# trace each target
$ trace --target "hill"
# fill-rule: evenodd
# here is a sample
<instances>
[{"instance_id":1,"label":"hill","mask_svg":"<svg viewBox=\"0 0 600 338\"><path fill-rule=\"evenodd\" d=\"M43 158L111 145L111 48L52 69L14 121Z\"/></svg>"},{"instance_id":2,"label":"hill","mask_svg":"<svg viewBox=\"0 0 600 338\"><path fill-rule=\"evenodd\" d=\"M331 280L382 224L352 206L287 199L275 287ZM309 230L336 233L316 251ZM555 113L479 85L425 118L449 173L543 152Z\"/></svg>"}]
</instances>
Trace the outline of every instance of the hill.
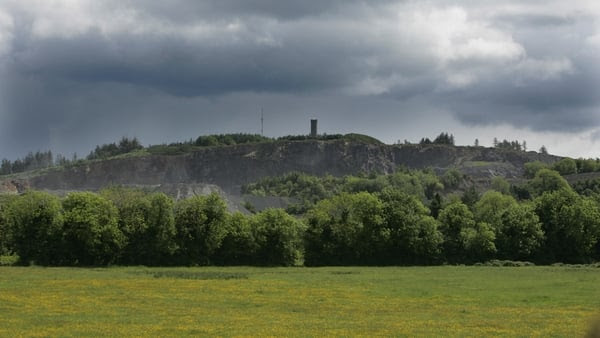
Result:
<instances>
[{"instance_id":1,"label":"hill","mask_svg":"<svg viewBox=\"0 0 600 338\"><path fill-rule=\"evenodd\" d=\"M353 134L348 137L315 140L307 138L297 140L283 139L265 142L201 147L195 147L180 153L169 154L138 152L108 158L80 162L65 166L61 166L0 177L0 191L19 192L29 188L60 193L76 190L97 190L110 185L122 185L143 187L164 191L175 197L179 197L216 191L229 195L234 199L240 196L242 186L268 176L279 176L291 172L302 172L319 176L328 174L338 176L373 172L385 174L403 168L419 169L430 168L440 173L452 168L460 170L478 184L485 185L493 176L501 176L513 181L523 178L525 163L533 161L552 163L558 161L560 157L532 152L522 152L506 149L429 144L425 145L410 144L396 145L386 145L368 136Z\"/></svg>"}]
</instances>

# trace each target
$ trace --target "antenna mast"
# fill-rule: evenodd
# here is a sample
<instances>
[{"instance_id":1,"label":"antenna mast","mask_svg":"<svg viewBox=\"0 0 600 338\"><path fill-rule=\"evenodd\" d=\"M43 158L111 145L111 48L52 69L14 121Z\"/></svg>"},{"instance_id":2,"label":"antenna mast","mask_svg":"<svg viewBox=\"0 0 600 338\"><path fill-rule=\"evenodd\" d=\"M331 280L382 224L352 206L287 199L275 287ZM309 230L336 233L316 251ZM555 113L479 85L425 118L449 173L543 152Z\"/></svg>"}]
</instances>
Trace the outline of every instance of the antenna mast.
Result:
<instances>
[{"instance_id":1,"label":"antenna mast","mask_svg":"<svg viewBox=\"0 0 600 338\"><path fill-rule=\"evenodd\" d=\"M264 121L263 112L263 108L261 108L261 136L264 136Z\"/></svg>"}]
</instances>

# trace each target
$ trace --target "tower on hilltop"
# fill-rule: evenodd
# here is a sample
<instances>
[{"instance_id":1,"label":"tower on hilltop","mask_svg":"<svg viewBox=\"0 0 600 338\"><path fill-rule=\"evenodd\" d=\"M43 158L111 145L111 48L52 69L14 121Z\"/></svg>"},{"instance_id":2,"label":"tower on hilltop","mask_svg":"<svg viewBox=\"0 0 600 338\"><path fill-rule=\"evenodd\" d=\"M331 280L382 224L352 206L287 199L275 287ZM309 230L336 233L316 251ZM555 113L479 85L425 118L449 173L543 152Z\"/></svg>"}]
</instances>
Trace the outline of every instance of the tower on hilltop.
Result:
<instances>
[{"instance_id":1,"label":"tower on hilltop","mask_svg":"<svg viewBox=\"0 0 600 338\"><path fill-rule=\"evenodd\" d=\"M312 138L316 138L317 136L317 119L311 119L311 131L310 135Z\"/></svg>"}]
</instances>

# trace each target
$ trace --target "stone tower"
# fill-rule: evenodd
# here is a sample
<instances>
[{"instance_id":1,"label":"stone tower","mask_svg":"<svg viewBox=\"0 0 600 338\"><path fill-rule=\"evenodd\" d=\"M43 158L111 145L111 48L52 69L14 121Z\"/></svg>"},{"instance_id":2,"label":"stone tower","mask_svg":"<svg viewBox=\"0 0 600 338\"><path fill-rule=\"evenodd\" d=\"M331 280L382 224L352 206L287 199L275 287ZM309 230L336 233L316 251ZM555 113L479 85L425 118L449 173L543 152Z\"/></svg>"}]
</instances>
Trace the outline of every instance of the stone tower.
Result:
<instances>
[{"instance_id":1,"label":"stone tower","mask_svg":"<svg viewBox=\"0 0 600 338\"><path fill-rule=\"evenodd\" d=\"M316 138L317 136L317 119L311 119L311 131L310 135L312 138Z\"/></svg>"}]
</instances>

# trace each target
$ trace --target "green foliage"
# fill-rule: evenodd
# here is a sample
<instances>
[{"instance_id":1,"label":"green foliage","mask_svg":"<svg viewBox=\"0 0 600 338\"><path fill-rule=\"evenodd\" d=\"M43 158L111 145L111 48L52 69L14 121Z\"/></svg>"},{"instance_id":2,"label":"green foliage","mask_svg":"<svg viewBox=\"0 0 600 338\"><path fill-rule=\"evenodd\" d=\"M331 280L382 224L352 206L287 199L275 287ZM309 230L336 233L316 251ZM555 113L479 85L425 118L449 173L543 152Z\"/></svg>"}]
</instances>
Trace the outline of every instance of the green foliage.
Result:
<instances>
[{"instance_id":1,"label":"green foliage","mask_svg":"<svg viewBox=\"0 0 600 338\"><path fill-rule=\"evenodd\" d=\"M357 142L362 143L379 145L384 143L373 137L366 135L354 133L350 133L348 134L343 135L342 140L349 142Z\"/></svg>"},{"instance_id":2,"label":"green foliage","mask_svg":"<svg viewBox=\"0 0 600 338\"><path fill-rule=\"evenodd\" d=\"M561 177L559 173L553 170L547 169L542 169L537 172L535 176L529 183L530 190L533 196L538 196L546 192L550 192L559 190L564 189L570 189L569 185L565 179Z\"/></svg>"},{"instance_id":3,"label":"green foliage","mask_svg":"<svg viewBox=\"0 0 600 338\"><path fill-rule=\"evenodd\" d=\"M487 191L475 205L474 208L474 217L477 222L484 222L489 224L497 235L499 233L502 227L502 214L508 209L518 204L515 199L508 195L504 195L495 191Z\"/></svg>"},{"instance_id":4,"label":"green foliage","mask_svg":"<svg viewBox=\"0 0 600 338\"><path fill-rule=\"evenodd\" d=\"M304 232L304 225L295 218L291 216L281 209L266 209L252 217L252 236L256 244L255 263L260 265L277 266L275 265L288 266L301 264L302 252L302 236Z\"/></svg>"},{"instance_id":5,"label":"green foliage","mask_svg":"<svg viewBox=\"0 0 600 338\"><path fill-rule=\"evenodd\" d=\"M104 159L122 154L124 154L143 149L143 147L137 138L132 138L124 137L117 143L113 143L105 144L101 146L97 146L87 157L88 160L100 159Z\"/></svg>"},{"instance_id":6,"label":"green foliage","mask_svg":"<svg viewBox=\"0 0 600 338\"><path fill-rule=\"evenodd\" d=\"M303 214L317 202L343 192L353 193L362 192L378 193L387 188L392 188L416 196L423 201L433 198L434 194L442 190L443 186L437 176L429 170L421 171L399 171L390 175L378 175L374 174L357 176L334 177L330 175L319 177L297 172L293 172L279 177L266 177L255 183L248 184L242 187L242 193L260 196L271 196L292 197L299 201L298 205L294 205L290 210L297 214Z\"/></svg>"},{"instance_id":7,"label":"green foliage","mask_svg":"<svg viewBox=\"0 0 600 338\"><path fill-rule=\"evenodd\" d=\"M562 175L566 175L573 174L577 173L577 165L575 161L573 159L569 158L564 158L552 165L552 169L558 172Z\"/></svg>"},{"instance_id":8,"label":"green foliage","mask_svg":"<svg viewBox=\"0 0 600 338\"><path fill-rule=\"evenodd\" d=\"M510 194L510 185L507 180L502 177L498 176L496 176L492 178L491 183L491 189L506 195Z\"/></svg>"},{"instance_id":9,"label":"green foliage","mask_svg":"<svg viewBox=\"0 0 600 338\"><path fill-rule=\"evenodd\" d=\"M524 147L525 141L523 145L517 141L509 141L505 139L504 140L499 142L495 137L494 142L494 147L496 148L509 150L518 151L525 151Z\"/></svg>"},{"instance_id":10,"label":"green foliage","mask_svg":"<svg viewBox=\"0 0 600 338\"><path fill-rule=\"evenodd\" d=\"M534 178L538 171L542 170L543 169L548 169L548 165L545 163L538 161L534 161L532 162L528 162L524 164L524 173L525 177L529 179Z\"/></svg>"},{"instance_id":11,"label":"green foliage","mask_svg":"<svg viewBox=\"0 0 600 338\"><path fill-rule=\"evenodd\" d=\"M579 196L571 190L565 188L545 193L535 200L535 212L539 216L546 238L543 249L544 260L554 262L578 263L587 261L593 253L600 236L600 210L597 203L591 199Z\"/></svg>"},{"instance_id":12,"label":"green foliage","mask_svg":"<svg viewBox=\"0 0 600 338\"><path fill-rule=\"evenodd\" d=\"M10 202L16 198L14 195L0 194L0 256L10 254L11 250L11 246L10 242L12 241L10 237L10 229L7 222L7 217L8 215L7 210Z\"/></svg>"},{"instance_id":13,"label":"green foliage","mask_svg":"<svg viewBox=\"0 0 600 338\"><path fill-rule=\"evenodd\" d=\"M18 197L9 204L5 211L6 224L11 234L11 246L18 255L22 263L28 264L32 261L38 264L45 265L60 264L60 252L62 248L63 216L60 201L57 197L44 192L30 191Z\"/></svg>"},{"instance_id":14,"label":"green foliage","mask_svg":"<svg viewBox=\"0 0 600 338\"><path fill-rule=\"evenodd\" d=\"M306 233L305 248L305 264L313 265L363 264L368 261L372 261L375 256L380 253L390 235L389 231L384 227L383 204L378 198L366 192L352 194L343 193L317 203L315 207L308 212L307 217L308 228Z\"/></svg>"},{"instance_id":15,"label":"green foliage","mask_svg":"<svg viewBox=\"0 0 600 338\"><path fill-rule=\"evenodd\" d=\"M385 227L389 233L389 241L384 247L385 251L381 256L378 263L397 264L425 264L435 262L439 257L444 236L439 232L437 221L429 215L429 211L416 196L410 195L398 190L386 189L380 195L383 205L383 214Z\"/></svg>"},{"instance_id":16,"label":"green foliage","mask_svg":"<svg viewBox=\"0 0 600 338\"><path fill-rule=\"evenodd\" d=\"M460 202L455 202L445 207L440 213L437 220L440 222L440 230L444 237L443 251L445 256L448 261L453 262L461 261L464 257L463 253L464 249L461 233L463 228L473 228L475 225L473 215L466 205Z\"/></svg>"},{"instance_id":17,"label":"green foliage","mask_svg":"<svg viewBox=\"0 0 600 338\"><path fill-rule=\"evenodd\" d=\"M496 250L494 243L495 236L491 227L486 223L476 223L474 219L473 215L466 205L460 202L455 202L445 207L439 215L440 229L444 237L444 255L446 260L451 263L466 262L472 262L484 260L491 256Z\"/></svg>"},{"instance_id":18,"label":"green foliage","mask_svg":"<svg viewBox=\"0 0 600 338\"><path fill-rule=\"evenodd\" d=\"M83 265L105 265L113 263L118 259L122 249L126 243L126 239L118 224L118 211L112 202L101 196L90 192L75 192L70 194L63 200L64 218L65 260L66 264Z\"/></svg>"},{"instance_id":19,"label":"green foliage","mask_svg":"<svg viewBox=\"0 0 600 338\"><path fill-rule=\"evenodd\" d=\"M589 179L575 182L572 187L578 194L591 197L596 196L600 196L600 178L596 178L594 179Z\"/></svg>"},{"instance_id":20,"label":"green foliage","mask_svg":"<svg viewBox=\"0 0 600 338\"><path fill-rule=\"evenodd\" d=\"M438 192L433 197L429 206L430 211L430 215L434 218L437 219L438 216L441 209L443 208L443 204L441 196Z\"/></svg>"},{"instance_id":21,"label":"green foliage","mask_svg":"<svg viewBox=\"0 0 600 338\"><path fill-rule=\"evenodd\" d=\"M36 153L30 152L23 158L19 158L11 162L10 160L4 159L0 162L0 175L7 175L26 171L31 170L41 169L50 167L54 165L54 159L53 155L51 151L47 151L43 152L37 151Z\"/></svg>"},{"instance_id":22,"label":"green foliage","mask_svg":"<svg viewBox=\"0 0 600 338\"><path fill-rule=\"evenodd\" d=\"M472 185L466 190L465 190L460 199L461 201L471 209L472 209L475 204L480 199L480 195L474 185Z\"/></svg>"},{"instance_id":23,"label":"green foliage","mask_svg":"<svg viewBox=\"0 0 600 338\"><path fill-rule=\"evenodd\" d=\"M441 132L432 142L429 138L422 138L419 143L419 144L424 145L433 144L454 145L454 136L445 132Z\"/></svg>"},{"instance_id":24,"label":"green foliage","mask_svg":"<svg viewBox=\"0 0 600 338\"><path fill-rule=\"evenodd\" d=\"M586 159L580 158L575 160L577 168L577 172L580 173L585 173L598 171L599 167L600 169L600 164L598 159Z\"/></svg>"},{"instance_id":25,"label":"green foliage","mask_svg":"<svg viewBox=\"0 0 600 338\"><path fill-rule=\"evenodd\" d=\"M532 205L526 204L520 205L516 204L512 204L502 213L501 218L502 225L497 234L496 244L498 251L498 256L504 259L513 260L528 260L534 257L544 240L544 233L542 229L542 225L539 220Z\"/></svg>"},{"instance_id":26,"label":"green foliage","mask_svg":"<svg viewBox=\"0 0 600 338\"><path fill-rule=\"evenodd\" d=\"M225 203L218 194L213 194L206 196L196 196L179 201L175 207L175 223L177 230L177 243L179 247L178 255L181 262L188 265L195 264L205 265L210 264L212 256L220 246L222 241L226 234L227 209Z\"/></svg>"},{"instance_id":27,"label":"green foliage","mask_svg":"<svg viewBox=\"0 0 600 338\"><path fill-rule=\"evenodd\" d=\"M220 247L215 255L215 263L222 265L250 265L255 263L255 255L258 249L258 246L254 238L253 227L259 223L252 222L250 218L240 213L235 213L229 217L226 226L226 234L221 243Z\"/></svg>"},{"instance_id":28,"label":"green foliage","mask_svg":"<svg viewBox=\"0 0 600 338\"><path fill-rule=\"evenodd\" d=\"M463 179L463 174L459 171L456 169L451 169L447 171L446 171L442 177L442 184L443 182L445 188L450 189L454 189L458 188Z\"/></svg>"},{"instance_id":29,"label":"green foliage","mask_svg":"<svg viewBox=\"0 0 600 338\"><path fill-rule=\"evenodd\" d=\"M119 211L119 227L128 240L124 248L119 262L125 264L134 264L153 265L166 264L176 248L175 240L176 230L174 222L173 205L172 199L162 193L147 194L140 190L126 188L115 187L101 191L102 195L113 202Z\"/></svg>"},{"instance_id":30,"label":"green foliage","mask_svg":"<svg viewBox=\"0 0 600 338\"><path fill-rule=\"evenodd\" d=\"M476 262L486 261L496 253L495 240L495 234L493 229L486 223L475 223L473 227L465 227L460 230L460 239L463 249L464 261L469 263Z\"/></svg>"},{"instance_id":31,"label":"green foliage","mask_svg":"<svg viewBox=\"0 0 600 338\"><path fill-rule=\"evenodd\" d=\"M242 144L256 143L269 142L273 139L256 134L248 134L238 133L236 134L226 134L212 135L200 136L195 140L194 145L202 147L215 146L220 146Z\"/></svg>"}]
</instances>

